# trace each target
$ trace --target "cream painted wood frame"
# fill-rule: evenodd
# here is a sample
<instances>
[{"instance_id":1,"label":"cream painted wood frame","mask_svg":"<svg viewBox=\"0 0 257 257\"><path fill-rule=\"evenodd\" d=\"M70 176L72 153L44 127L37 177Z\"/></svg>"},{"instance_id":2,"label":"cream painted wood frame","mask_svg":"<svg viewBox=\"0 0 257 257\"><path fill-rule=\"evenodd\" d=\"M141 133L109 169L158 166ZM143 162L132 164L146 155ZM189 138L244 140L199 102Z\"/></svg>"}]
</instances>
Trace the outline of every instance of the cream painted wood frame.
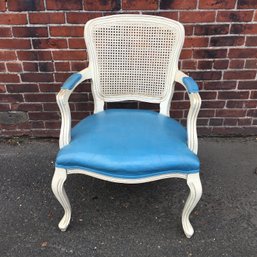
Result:
<instances>
[{"instance_id":1,"label":"cream painted wood frame","mask_svg":"<svg viewBox=\"0 0 257 257\"><path fill-rule=\"evenodd\" d=\"M184 28L180 23L166 18L147 15L115 15L93 19L85 25L85 37L89 58L89 67L79 72L82 77L71 90L65 89L61 89L57 96L57 102L60 109L62 122L60 132L59 145L61 149L71 141L71 114L68 101L71 94L78 85L85 80L92 79L92 91L94 99L94 114L104 110L104 102L109 102L129 100L135 100L160 104L160 113L169 117L170 103L173 95L175 82L178 82L186 88L186 86L183 82L182 78L188 76L177 69L178 60L184 40ZM177 34L176 39L175 49L173 49L173 57L170 62L167 74L166 84L163 96L159 98L129 95L118 97L105 96L99 92L99 83L98 79L99 73L97 65L97 56L94 47L94 43L92 39L92 30L95 25L107 24L109 22L123 24L121 23L127 21L133 22L138 21L142 24L154 23L161 27L165 27L169 26L173 27ZM102 175L89 171L75 169L73 170L68 170L60 168L56 168L52 181L52 189L56 197L64 209L64 215L59 224L60 231L66 231L71 219L71 207L64 188L64 183L68 174L83 174L103 180L117 183L134 184L149 182L169 178L179 178L186 179L190 192L182 213L182 224L185 235L189 238L193 235L194 231L189 219L190 214L200 199L202 194L202 188L199 173L189 174L178 174L174 173L137 179L127 179L111 177ZM198 113L201 105L201 99L199 93L189 93L190 107L187 119L187 126L188 146L196 155L198 150L198 142L196 125Z\"/></svg>"}]
</instances>

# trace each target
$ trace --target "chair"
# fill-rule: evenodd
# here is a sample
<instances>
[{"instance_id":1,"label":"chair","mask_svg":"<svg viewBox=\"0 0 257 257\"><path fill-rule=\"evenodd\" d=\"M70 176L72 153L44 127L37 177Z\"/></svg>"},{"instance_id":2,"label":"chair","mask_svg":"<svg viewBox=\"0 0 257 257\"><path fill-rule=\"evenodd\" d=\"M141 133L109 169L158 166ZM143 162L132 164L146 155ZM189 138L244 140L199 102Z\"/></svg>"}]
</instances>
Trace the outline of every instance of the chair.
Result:
<instances>
[{"instance_id":1,"label":"chair","mask_svg":"<svg viewBox=\"0 0 257 257\"><path fill-rule=\"evenodd\" d=\"M178 61L184 39L184 28L180 23L166 18L147 15L121 14L92 19L85 26L85 37L89 59L89 67L71 76L66 80L57 96L57 102L60 109L62 122L59 142L60 150L57 156L52 184L52 191L64 209L64 215L59 224L59 228L63 231L67 230L71 217L71 209L69 201L64 189L64 183L68 174L83 174L103 180L118 183L132 184L149 182L169 178L184 178L191 190L182 213L182 224L185 235L189 238L193 235L194 231L189 220L189 216L201 197L202 189L199 173L200 164L197 155L198 143L196 127L197 117L201 103L197 85L192 78L178 70ZM92 91L94 99L94 114L84 119L71 129L71 116L68 101L73 91L83 80L92 79ZM187 129L169 116L170 104L173 95L175 82L178 82L184 86L189 96L190 102L190 107L187 119ZM117 109L104 110L104 102L128 101L133 100L160 104L160 112L145 110Z\"/></svg>"}]
</instances>

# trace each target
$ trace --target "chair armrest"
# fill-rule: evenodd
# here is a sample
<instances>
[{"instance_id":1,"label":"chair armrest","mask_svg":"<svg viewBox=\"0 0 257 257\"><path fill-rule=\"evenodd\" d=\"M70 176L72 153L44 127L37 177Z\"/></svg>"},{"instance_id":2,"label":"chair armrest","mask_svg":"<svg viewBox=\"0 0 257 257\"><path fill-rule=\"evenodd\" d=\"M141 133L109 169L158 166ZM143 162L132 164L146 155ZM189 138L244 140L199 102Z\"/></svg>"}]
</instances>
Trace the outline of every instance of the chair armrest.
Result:
<instances>
[{"instance_id":1,"label":"chair armrest","mask_svg":"<svg viewBox=\"0 0 257 257\"><path fill-rule=\"evenodd\" d=\"M61 148L66 145L69 144L71 137L71 114L68 101L71 94L78 85L85 80L88 79L92 78L91 72L91 68L87 68L83 70L70 76L64 83L56 97L57 103L59 107L61 115L61 127L59 141L59 147Z\"/></svg>"},{"instance_id":2,"label":"chair armrest","mask_svg":"<svg viewBox=\"0 0 257 257\"><path fill-rule=\"evenodd\" d=\"M201 103L201 98L198 92L199 92L199 88L197 84L193 79L182 72L178 70L175 76L175 81L183 85L186 89L189 95L190 105L189 114L188 112L187 121L187 127L188 145L189 149L193 151L196 155L197 154L198 148L198 142L196 125L197 121L197 117L200 109Z\"/></svg>"}]
</instances>

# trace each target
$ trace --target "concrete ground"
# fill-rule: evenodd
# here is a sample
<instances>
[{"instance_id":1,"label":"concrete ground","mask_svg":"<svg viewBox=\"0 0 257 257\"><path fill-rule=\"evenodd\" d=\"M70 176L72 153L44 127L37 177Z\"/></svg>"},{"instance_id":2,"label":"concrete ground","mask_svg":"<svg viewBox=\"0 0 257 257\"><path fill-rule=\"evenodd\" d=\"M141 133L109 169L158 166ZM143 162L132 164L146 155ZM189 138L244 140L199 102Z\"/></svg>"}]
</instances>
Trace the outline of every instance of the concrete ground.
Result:
<instances>
[{"instance_id":1,"label":"concrete ground","mask_svg":"<svg viewBox=\"0 0 257 257\"><path fill-rule=\"evenodd\" d=\"M188 189L184 180L180 179L172 179L137 185L125 185L106 182L81 175L70 175L66 184L66 189L73 208L73 215L70 227L66 232L60 232L57 225L62 215L62 208L52 194L50 185L54 167L55 156L58 150L57 141L45 140L1 141L0 147L0 257L38 257L42 256L57 257L75 256L102 257L135 257L139 256L160 257L192 256L215 257L227 256L234 257L257 257L257 176L256 172L257 162L257 138L236 138L232 139L218 138L204 138L199 141L200 148L199 153L202 164L202 172L203 196L191 218L192 223L195 229L195 234L191 239L187 239L183 233L180 219L183 206L188 193Z\"/></svg>"}]
</instances>

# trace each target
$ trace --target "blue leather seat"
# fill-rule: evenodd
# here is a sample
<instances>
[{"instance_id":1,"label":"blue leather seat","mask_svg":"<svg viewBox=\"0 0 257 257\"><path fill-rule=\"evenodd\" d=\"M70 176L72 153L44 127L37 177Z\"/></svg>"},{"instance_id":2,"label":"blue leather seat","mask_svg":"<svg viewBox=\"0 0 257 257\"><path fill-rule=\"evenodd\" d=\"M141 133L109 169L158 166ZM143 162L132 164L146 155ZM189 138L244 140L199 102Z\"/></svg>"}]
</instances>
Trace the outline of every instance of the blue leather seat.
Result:
<instances>
[{"instance_id":1,"label":"blue leather seat","mask_svg":"<svg viewBox=\"0 0 257 257\"><path fill-rule=\"evenodd\" d=\"M152 111L142 110L111 109L89 116L76 125L72 130L72 138L70 144L65 146L59 151L56 162L57 167L69 169L80 169L98 173L104 175L121 178L140 178L170 173L179 173L186 174L199 172L200 163L198 157L191 151L187 148L187 136L185 128L179 123L173 119Z\"/></svg>"}]
</instances>

